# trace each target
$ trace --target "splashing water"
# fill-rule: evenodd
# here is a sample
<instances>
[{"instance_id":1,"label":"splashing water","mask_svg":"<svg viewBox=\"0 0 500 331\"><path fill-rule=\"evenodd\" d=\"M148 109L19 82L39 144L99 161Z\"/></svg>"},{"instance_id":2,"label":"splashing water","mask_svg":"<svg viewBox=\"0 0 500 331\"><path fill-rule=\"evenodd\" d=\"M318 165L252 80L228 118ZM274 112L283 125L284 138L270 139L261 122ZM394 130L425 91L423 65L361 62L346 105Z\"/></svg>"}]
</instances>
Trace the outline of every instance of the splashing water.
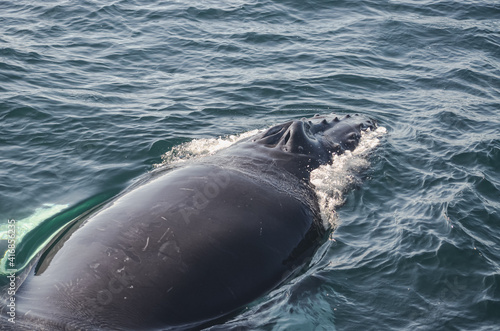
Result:
<instances>
[{"instance_id":1,"label":"splashing water","mask_svg":"<svg viewBox=\"0 0 500 331\"><path fill-rule=\"evenodd\" d=\"M260 132L257 129L236 135L231 135L226 137L197 139L175 146L169 151L162 156L162 162L153 166L157 168L164 165L186 161L193 158L201 157L211 155L222 149L226 148L241 140L252 136Z\"/></svg>"},{"instance_id":2,"label":"splashing water","mask_svg":"<svg viewBox=\"0 0 500 331\"><path fill-rule=\"evenodd\" d=\"M337 220L335 209L342 205L345 200L344 195L346 191L360 180L356 175L369 167L368 156L380 142L380 138L386 133L385 127L379 127L375 130L363 131L360 142L354 151L347 151L343 154L334 156L331 164L321 166L311 172L311 183L315 186L315 190L319 200L319 204L323 221L326 228L335 227Z\"/></svg>"}]
</instances>

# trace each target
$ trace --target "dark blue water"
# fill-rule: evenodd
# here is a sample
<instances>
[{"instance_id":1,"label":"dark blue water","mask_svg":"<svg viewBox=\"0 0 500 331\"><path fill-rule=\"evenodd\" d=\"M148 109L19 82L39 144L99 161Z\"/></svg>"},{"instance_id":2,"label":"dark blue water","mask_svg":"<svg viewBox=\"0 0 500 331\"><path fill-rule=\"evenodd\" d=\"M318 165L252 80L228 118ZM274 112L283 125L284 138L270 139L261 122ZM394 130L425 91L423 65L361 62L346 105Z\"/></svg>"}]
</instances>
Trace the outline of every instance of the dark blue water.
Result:
<instances>
[{"instance_id":1,"label":"dark blue water","mask_svg":"<svg viewBox=\"0 0 500 331\"><path fill-rule=\"evenodd\" d=\"M500 9L499 1L199 1L18 1L0 1L0 240L0 248L6 249L7 219L15 219L18 227L17 265L20 269L48 238L72 218L115 195L142 174L150 171L166 152L184 142L241 133L317 113L362 113L376 119L388 132L370 158L370 166L364 182L345 193L345 205L336 209L336 229L303 274L280 287L217 329L312 330L497 330L500 324Z\"/></svg>"}]
</instances>

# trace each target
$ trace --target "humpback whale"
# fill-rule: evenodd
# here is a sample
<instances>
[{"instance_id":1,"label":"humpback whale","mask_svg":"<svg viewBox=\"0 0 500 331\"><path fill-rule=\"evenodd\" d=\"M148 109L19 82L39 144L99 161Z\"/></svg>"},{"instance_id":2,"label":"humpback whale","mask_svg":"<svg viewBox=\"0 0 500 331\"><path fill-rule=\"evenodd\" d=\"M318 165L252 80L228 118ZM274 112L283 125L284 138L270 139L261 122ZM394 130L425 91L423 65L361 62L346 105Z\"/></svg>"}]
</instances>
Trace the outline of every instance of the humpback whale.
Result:
<instances>
[{"instance_id":1,"label":"humpback whale","mask_svg":"<svg viewBox=\"0 0 500 331\"><path fill-rule=\"evenodd\" d=\"M291 121L275 126L244 139L212 155L191 160L176 167L152 171L137 183L94 211L70 224L45 249L17 291L16 298L17 316L15 329L60 330L174 330L194 329L207 325L234 312L274 289L303 266L325 240L326 230L321 220L317 197L310 182L310 172L322 165L332 162L332 156L356 148L363 131L376 128L375 121L363 116L317 116L312 118Z\"/></svg>"}]
</instances>

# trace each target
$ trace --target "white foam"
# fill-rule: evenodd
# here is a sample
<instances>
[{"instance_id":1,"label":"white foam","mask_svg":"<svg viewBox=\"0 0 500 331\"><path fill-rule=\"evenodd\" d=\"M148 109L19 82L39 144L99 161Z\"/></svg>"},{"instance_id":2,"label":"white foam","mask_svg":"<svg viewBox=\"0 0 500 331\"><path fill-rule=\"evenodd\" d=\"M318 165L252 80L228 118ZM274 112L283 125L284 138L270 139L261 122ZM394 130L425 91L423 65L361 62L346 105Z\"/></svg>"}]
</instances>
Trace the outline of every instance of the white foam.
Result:
<instances>
[{"instance_id":1,"label":"white foam","mask_svg":"<svg viewBox=\"0 0 500 331\"><path fill-rule=\"evenodd\" d=\"M386 133L385 127L380 127L375 130L371 130L363 132L359 143L356 149L352 152L348 151L341 155L334 155L332 164L321 166L311 172L311 182L315 187L319 200L322 217L325 227L335 227L337 221L336 208L342 205L345 200L344 194L348 188L355 184L358 179L356 175L369 167L368 155L380 143L380 137Z\"/></svg>"},{"instance_id":2,"label":"white foam","mask_svg":"<svg viewBox=\"0 0 500 331\"><path fill-rule=\"evenodd\" d=\"M211 155L220 150L228 147L240 140L250 137L258 133L260 130L253 130L237 135L232 135L225 137L201 139L198 139L175 146L169 151L162 156L162 162L154 165L156 167L177 162L182 162L193 158Z\"/></svg>"}]
</instances>

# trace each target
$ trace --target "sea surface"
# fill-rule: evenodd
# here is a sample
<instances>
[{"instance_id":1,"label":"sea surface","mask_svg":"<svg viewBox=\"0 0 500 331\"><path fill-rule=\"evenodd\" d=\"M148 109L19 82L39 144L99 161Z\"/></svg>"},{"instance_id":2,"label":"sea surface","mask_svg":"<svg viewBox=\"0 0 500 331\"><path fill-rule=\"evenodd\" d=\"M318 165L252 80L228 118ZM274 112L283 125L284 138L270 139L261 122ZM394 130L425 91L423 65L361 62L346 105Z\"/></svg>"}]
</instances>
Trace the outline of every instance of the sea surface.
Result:
<instances>
[{"instance_id":1,"label":"sea surface","mask_svg":"<svg viewBox=\"0 0 500 331\"><path fill-rule=\"evenodd\" d=\"M342 169L332 168L329 175L317 177L318 195L333 195L335 203L320 201L333 233L303 272L212 330L498 330L500 326L500 4L499 0L314 1L303 0L165 1L117 0L113 1L63 0L46 1L0 0L0 257L7 248L8 220L16 221L15 267L19 272L50 237L73 218L111 198L146 173L169 161L172 155L204 155L202 151L186 152L186 146L211 146L286 121L321 114L364 114L376 120L385 131L372 138L373 148L362 156L347 155L343 162L355 164ZM6 259L2 260L0 285L8 284Z\"/></svg>"}]
</instances>

